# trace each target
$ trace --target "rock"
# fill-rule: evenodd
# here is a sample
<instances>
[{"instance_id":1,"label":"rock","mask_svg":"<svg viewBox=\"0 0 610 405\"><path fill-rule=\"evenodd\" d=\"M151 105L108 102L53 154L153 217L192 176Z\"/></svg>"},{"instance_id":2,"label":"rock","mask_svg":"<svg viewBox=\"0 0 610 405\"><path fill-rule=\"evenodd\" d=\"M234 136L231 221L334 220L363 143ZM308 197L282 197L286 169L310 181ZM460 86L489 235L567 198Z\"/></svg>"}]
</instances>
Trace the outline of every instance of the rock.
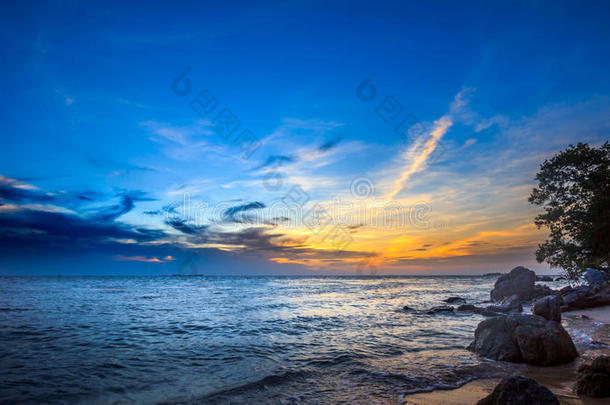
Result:
<instances>
[{"instance_id":1,"label":"rock","mask_svg":"<svg viewBox=\"0 0 610 405\"><path fill-rule=\"evenodd\" d=\"M545 275L540 276L536 275L536 281L551 282L553 281L553 277Z\"/></svg>"},{"instance_id":2,"label":"rock","mask_svg":"<svg viewBox=\"0 0 610 405\"><path fill-rule=\"evenodd\" d=\"M484 308L478 308L478 307L473 311L476 315L477 314L489 317L501 316L505 316L506 314L490 311Z\"/></svg>"},{"instance_id":3,"label":"rock","mask_svg":"<svg viewBox=\"0 0 610 405\"><path fill-rule=\"evenodd\" d=\"M453 296L443 300L443 301L447 303L464 303L465 301L465 299L461 297L457 296Z\"/></svg>"},{"instance_id":4,"label":"rock","mask_svg":"<svg viewBox=\"0 0 610 405\"><path fill-rule=\"evenodd\" d=\"M488 317L494 317L506 315L501 313L500 313L489 310L488 310L485 308L475 307L475 308L473 311L474 313L482 315Z\"/></svg>"},{"instance_id":5,"label":"rock","mask_svg":"<svg viewBox=\"0 0 610 405\"><path fill-rule=\"evenodd\" d=\"M493 289L490 294L492 301L498 301L516 294L521 300L530 300L534 292L534 285L536 276L534 272L524 267L520 266L514 268L510 273L503 275L496 281Z\"/></svg>"},{"instance_id":6,"label":"rock","mask_svg":"<svg viewBox=\"0 0 610 405\"><path fill-rule=\"evenodd\" d=\"M583 286L575 288L569 287L564 288L559 292L561 295L563 300L563 304L561 308L562 312L564 312L576 309L582 309L608 305L610 305L610 285L602 288Z\"/></svg>"},{"instance_id":7,"label":"rock","mask_svg":"<svg viewBox=\"0 0 610 405\"><path fill-rule=\"evenodd\" d=\"M454 307L452 306L438 306L430 309L427 313L430 314L438 313L443 312L452 312L454 311Z\"/></svg>"},{"instance_id":8,"label":"rock","mask_svg":"<svg viewBox=\"0 0 610 405\"><path fill-rule=\"evenodd\" d=\"M412 308L407 306L403 306L402 310L405 311L414 311L416 310Z\"/></svg>"},{"instance_id":9,"label":"rock","mask_svg":"<svg viewBox=\"0 0 610 405\"><path fill-rule=\"evenodd\" d=\"M568 334L558 322L550 321L537 315L508 315L486 319L477 326L474 340L467 349L486 357L497 360L543 366L555 365L569 362L576 358L578 354L572 340Z\"/></svg>"},{"instance_id":10,"label":"rock","mask_svg":"<svg viewBox=\"0 0 610 405\"><path fill-rule=\"evenodd\" d=\"M578 376L576 386L576 391L578 395L582 395L600 398L610 396L610 356L603 355L596 358L589 364L581 365L578 369Z\"/></svg>"},{"instance_id":11,"label":"rock","mask_svg":"<svg viewBox=\"0 0 610 405\"><path fill-rule=\"evenodd\" d=\"M600 288L605 286L605 284L610 278L606 272L601 271L589 268L585 270L584 278L588 283L590 287L598 287Z\"/></svg>"},{"instance_id":12,"label":"rock","mask_svg":"<svg viewBox=\"0 0 610 405\"><path fill-rule=\"evenodd\" d=\"M539 384L535 381L529 378L518 376L510 376L502 379L494 389L490 395L477 402L477 405L520 405L525 404L548 405L559 405L559 402L555 395L547 388Z\"/></svg>"},{"instance_id":13,"label":"rock","mask_svg":"<svg viewBox=\"0 0 610 405\"><path fill-rule=\"evenodd\" d=\"M562 281L566 280L566 278L561 276L554 279L556 280L553 281Z\"/></svg>"},{"instance_id":14,"label":"rock","mask_svg":"<svg viewBox=\"0 0 610 405\"><path fill-rule=\"evenodd\" d=\"M523 308L519 299L518 295L514 295L502 301L501 305L491 305L486 307L487 312L488 311L504 313L515 312L519 313L522 312Z\"/></svg>"},{"instance_id":15,"label":"rock","mask_svg":"<svg viewBox=\"0 0 610 405\"><path fill-rule=\"evenodd\" d=\"M561 306L563 302L561 295L554 295L541 298L535 301L532 307L532 313L543 317L548 320L556 321L557 322L561 322Z\"/></svg>"},{"instance_id":16,"label":"rock","mask_svg":"<svg viewBox=\"0 0 610 405\"><path fill-rule=\"evenodd\" d=\"M558 292L545 285L536 284L534 287L534 291L531 298L534 299L547 296L552 295L557 293Z\"/></svg>"},{"instance_id":17,"label":"rock","mask_svg":"<svg viewBox=\"0 0 610 405\"><path fill-rule=\"evenodd\" d=\"M457 311L473 311L478 308L477 307L471 304L465 304L457 307Z\"/></svg>"}]
</instances>

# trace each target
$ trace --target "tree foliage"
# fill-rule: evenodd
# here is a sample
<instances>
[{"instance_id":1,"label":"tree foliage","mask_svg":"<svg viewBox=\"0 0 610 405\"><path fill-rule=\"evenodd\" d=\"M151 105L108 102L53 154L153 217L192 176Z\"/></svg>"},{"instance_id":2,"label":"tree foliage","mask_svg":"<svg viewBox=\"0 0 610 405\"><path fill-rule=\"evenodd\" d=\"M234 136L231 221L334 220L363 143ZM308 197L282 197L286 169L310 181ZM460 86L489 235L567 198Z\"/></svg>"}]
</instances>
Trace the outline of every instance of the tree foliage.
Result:
<instances>
[{"instance_id":1,"label":"tree foliage","mask_svg":"<svg viewBox=\"0 0 610 405\"><path fill-rule=\"evenodd\" d=\"M553 267L561 267L573 279L578 278L587 267L608 271L610 246L610 143L606 142L598 148L581 143L560 152L542 164L536 178L538 184L529 197L529 203L544 207L544 212L536 217L535 222L538 228L545 227L550 231L549 239L540 244L535 256L538 262L546 261Z\"/></svg>"}]
</instances>

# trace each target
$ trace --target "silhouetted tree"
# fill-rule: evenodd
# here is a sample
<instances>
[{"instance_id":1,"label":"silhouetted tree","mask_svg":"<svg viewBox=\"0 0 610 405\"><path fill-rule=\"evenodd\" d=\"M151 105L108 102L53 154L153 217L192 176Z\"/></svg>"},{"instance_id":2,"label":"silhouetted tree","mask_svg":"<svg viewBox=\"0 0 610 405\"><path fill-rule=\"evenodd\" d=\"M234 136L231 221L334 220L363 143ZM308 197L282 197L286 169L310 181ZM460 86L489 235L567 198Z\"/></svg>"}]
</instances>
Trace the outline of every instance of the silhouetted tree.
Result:
<instances>
[{"instance_id":1,"label":"silhouetted tree","mask_svg":"<svg viewBox=\"0 0 610 405\"><path fill-rule=\"evenodd\" d=\"M530 203L544 207L544 213L537 216L535 222L538 228L545 227L550 230L549 239L540 244L535 256L538 262L546 261L553 267L559 267L565 270L568 276L573 279L578 278L587 267L608 271L610 248L610 143L606 142L599 147L591 147L587 144L580 143L560 152L542 164L536 178L538 185L532 192L529 198Z\"/></svg>"}]
</instances>

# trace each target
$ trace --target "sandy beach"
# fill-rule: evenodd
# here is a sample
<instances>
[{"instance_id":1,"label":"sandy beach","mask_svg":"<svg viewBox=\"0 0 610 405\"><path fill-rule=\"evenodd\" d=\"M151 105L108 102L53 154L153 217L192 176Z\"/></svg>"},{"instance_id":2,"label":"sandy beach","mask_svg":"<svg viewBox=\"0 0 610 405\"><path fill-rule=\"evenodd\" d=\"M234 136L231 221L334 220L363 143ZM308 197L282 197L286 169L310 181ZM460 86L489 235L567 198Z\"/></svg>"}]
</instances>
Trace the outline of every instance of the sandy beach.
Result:
<instances>
[{"instance_id":1,"label":"sandy beach","mask_svg":"<svg viewBox=\"0 0 610 405\"><path fill-rule=\"evenodd\" d=\"M527 366L524 371L522 365L516 366L516 374L521 374L531 378L550 389L557 397L561 404L572 405L582 404L587 405L599 405L608 403L607 399L599 399L584 397L578 397L573 390L577 376L576 369L581 362L601 354L610 354L610 306L601 307L567 312L563 313L563 317L580 324L580 329L588 331L592 344L585 351L580 353L580 357L573 363L555 367L537 367ZM425 404L440 405L471 405L490 394L500 379L492 378L490 379L482 379L470 382L457 389L451 390L436 390L431 392L409 395L404 398L403 405L421 405Z\"/></svg>"}]
</instances>

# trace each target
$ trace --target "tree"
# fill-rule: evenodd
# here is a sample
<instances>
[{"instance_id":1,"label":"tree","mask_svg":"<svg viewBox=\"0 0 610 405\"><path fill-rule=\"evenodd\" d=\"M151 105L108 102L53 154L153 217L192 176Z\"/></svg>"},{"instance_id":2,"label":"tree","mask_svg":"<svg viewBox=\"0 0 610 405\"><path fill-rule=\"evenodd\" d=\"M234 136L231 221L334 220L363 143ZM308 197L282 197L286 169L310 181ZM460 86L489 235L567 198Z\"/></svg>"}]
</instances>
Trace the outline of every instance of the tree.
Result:
<instances>
[{"instance_id":1,"label":"tree","mask_svg":"<svg viewBox=\"0 0 610 405\"><path fill-rule=\"evenodd\" d=\"M536 255L537 262L545 261L553 267L561 267L572 280L578 278L586 268L591 268L608 271L610 251L610 143L606 142L599 147L591 147L587 144L580 143L558 153L550 159L545 160L536 176L539 185L534 188L529 198L529 203L544 207L544 212L535 218L535 223L539 229L544 226L550 230L549 239L539 245Z\"/></svg>"}]
</instances>

